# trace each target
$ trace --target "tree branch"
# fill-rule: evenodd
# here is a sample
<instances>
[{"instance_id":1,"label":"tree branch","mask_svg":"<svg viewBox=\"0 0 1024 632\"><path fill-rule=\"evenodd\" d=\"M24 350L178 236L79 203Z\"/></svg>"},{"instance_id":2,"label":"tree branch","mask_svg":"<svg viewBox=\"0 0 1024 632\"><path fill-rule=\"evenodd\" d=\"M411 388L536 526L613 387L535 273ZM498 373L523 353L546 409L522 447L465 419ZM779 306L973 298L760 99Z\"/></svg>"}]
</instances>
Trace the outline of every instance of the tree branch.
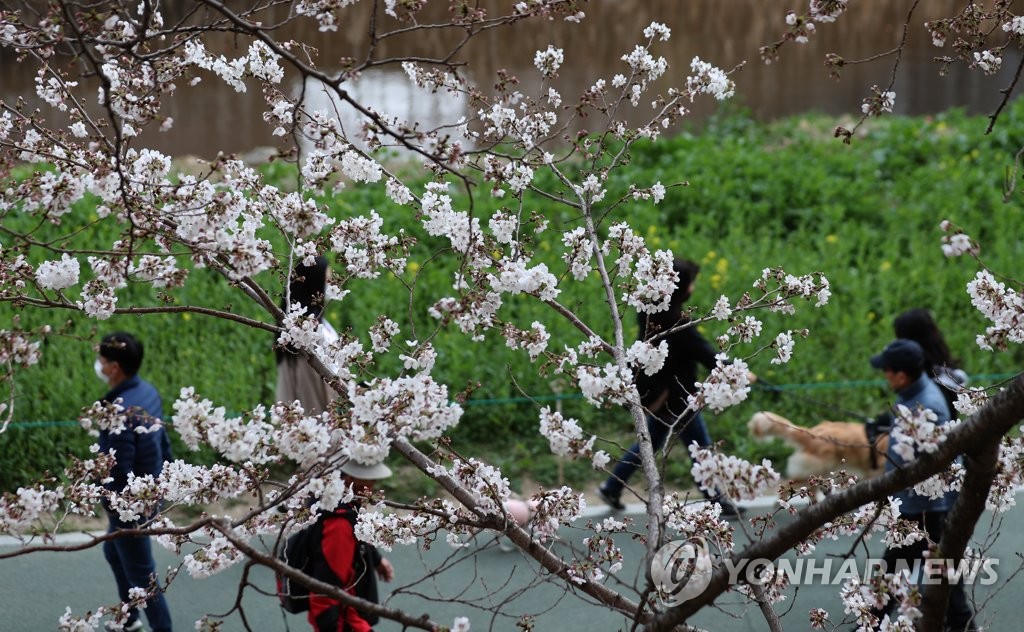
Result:
<instances>
[{"instance_id":1,"label":"tree branch","mask_svg":"<svg viewBox=\"0 0 1024 632\"><path fill-rule=\"evenodd\" d=\"M783 632L782 624L778 615L774 610L765 593L763 586L759 585L750 585L756 601L766 621L771 632Z\"/></svg>"},{"instance_id":2,"label":"tree branch","mask_svg":"<svg viewBox=\"0 0 1024 632\"><path fill-rule=\"evenodd\" d=\"M504 531L507 537L525 553L538 562L543 568L567 582L572 583L567 573L569 566L549 549L533 539L528 532L514 523L507 524L498 522L498 518L490 516L491 528ZM431 472L435 480L461 503L486 521L489 517L480 513L472 495L449 476L438 475L434 472L436 464L406 439L399 436L392 446L425 473ZM597 582L586 581L578 586L578 589L596 599L601 603L631 617L638 613L640 606L616 592Z\"/></svg>"},{"instance_id":3,"label":"tree branch","mask_svg":"<svg viewBox=\"0 0 1024 632\"><path fill-rule=\"evenodd\" d=\"M1018 375L979 412L950 432L936 452L923 455L903 468L890 471L879 477L865 481L799 511L794 521L779 528L773 536L753 544L733 555L737 568L744 569L749 561L762 558L774 560L809 536L822 525L865 504L888 496L922 481L945 470L958 455L979 444L983 444L1010 431L1024 416L1024 375ZM714 602L728 587L729 574L724 566L715 570L708 588L699 596L654 617L647 630L668 630L684 621L702 608Z\"/></svg>"},{"instance_id":4,"label":"tree branch","mask_svg":"<svg viewBox=\"0 0 1024 632\"><path fill-rule=\"evenodd\" d=\"M252 560L306 586L310 591L327 596L340 602L345 605L376 614L381 617L401 623L405 628L409 627L432 631L438 629L439 625L430 620L428 616L414 617L394 608L388 608L354 596L345 591L342 587L320 581L292 568L272 555L264 553L249 544L247 540L238 537L229 523L224 520L216 520L211 522L210 526L221 533L236 548Z\"/></svg>"},{"instance_id":5,"label":"tree branch","mask_svg":"<svg viewBox=\"0 0 1024 632\"><path fill-rule=\"evenodd\" d=\"M984 510L997 470L1000 436L994 438L965 453L964 464L966 471L963 486L952 509L947 516L944 534L934 557L958 564L962 559L971 535ZM945 620L949 595L951 588L947 577L943 575L941 584L931 584L924 593L921 607L922 617L918 624L918 630L940 629Z\"/></svg>"}]
</instances>

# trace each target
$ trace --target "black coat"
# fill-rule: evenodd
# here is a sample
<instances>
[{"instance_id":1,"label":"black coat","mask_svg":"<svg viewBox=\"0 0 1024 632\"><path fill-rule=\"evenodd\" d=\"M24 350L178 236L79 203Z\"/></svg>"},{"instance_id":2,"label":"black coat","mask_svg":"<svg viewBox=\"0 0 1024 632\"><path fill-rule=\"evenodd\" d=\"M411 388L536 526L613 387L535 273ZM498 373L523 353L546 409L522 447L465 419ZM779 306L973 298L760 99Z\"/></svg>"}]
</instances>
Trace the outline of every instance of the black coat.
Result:
<instances>
[{"instance_id":1,"label":"black coat","mask_svg":"<svg viewBox=\"0 0 1024 632\"><path fill-rule=\"evenodd\" d=\"M640 370L635 378L642 404L653 414L666 423L672 423L687 408L687 399L696 389L698 363L710 370L715 366L716 349L698 332L696 326L690 326L657 340L659 333L686 321L678 320L658 319L641 314L638 319L640 327L640 338L650 340L656 346L664 339L668 344L668 354L661 370L652 377ZM658 404L667 393L663 404Z\"/></svg>"}]
</instances>

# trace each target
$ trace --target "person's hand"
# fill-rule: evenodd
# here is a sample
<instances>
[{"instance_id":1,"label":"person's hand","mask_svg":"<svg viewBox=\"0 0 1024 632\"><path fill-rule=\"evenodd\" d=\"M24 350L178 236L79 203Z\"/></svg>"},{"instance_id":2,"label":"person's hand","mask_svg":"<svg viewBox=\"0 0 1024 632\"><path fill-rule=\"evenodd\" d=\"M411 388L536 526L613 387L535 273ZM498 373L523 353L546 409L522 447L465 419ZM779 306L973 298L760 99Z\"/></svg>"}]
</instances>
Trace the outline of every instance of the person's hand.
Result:
<instances>
[{"instance_id":1,"label":"person's hand","mask_svg":"<svg viewBox=\"0 0 1024 632\"><path fill-rule=\"evenodd\" d=\"M758 380L757 375L752 372L748 371L747 378L748 376L748 382L749 384L753 384L757 382Z\"/></svg>"},{"instance_id":2,"label":"person's hand","mask_svg":"<svg viewBox=\"0 0 1024 632\"><path fill-rule=\"evenodd\" d=\"M386 558L382 558L376 569L379 578L385 582L389 582L393 580L394 576L394 568L391 562Z\"/></svg>"}]
</instances>

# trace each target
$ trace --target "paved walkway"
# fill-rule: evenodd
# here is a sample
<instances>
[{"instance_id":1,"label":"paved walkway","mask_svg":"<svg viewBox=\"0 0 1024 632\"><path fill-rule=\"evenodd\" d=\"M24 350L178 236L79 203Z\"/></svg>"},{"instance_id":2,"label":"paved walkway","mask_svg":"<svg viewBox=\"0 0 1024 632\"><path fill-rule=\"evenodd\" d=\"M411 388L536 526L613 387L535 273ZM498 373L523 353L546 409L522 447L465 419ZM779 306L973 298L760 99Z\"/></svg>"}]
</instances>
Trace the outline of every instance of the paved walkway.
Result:
<instances>
[{"instance_id":1,"label":"paved walkway","mask_svg":"<svg viewBox=\"0 0 1024 632\"><path fill-rule=\"evenodd\" d=\"M427 550L399 546L389 555L397 570L396 582L381 587L391 591L389 603L415 614L428 614L436 621L450 626L455 616L469 616L474 630L516 630L516 617L528 613L535 617L536 629L566 632L629 629L626 619L593 608L585 598L566 592L561 582L550 582L536 575L529 560L517 552L503 552L493 540L474 542L470 548L452 550L442 539ZM98 546L74 553L41 553L0 560L0 631L52 631L67 606L77 615L113 599L114 582ZM996 523L989 555L998 559L999 583L991 587L976 586L977 603L987 602L981 622L989 630L1019 630L1024 619L1024 584L1011 575L1021 566L1020 551L1024 550L1024 531L1017 527L1024 518L1024 509L1016 508ZM193 630L195 621L204 615L225 613L235 601L242 569L240 565L214 577L195 581L183 570L167 594L177 630ZM304 616L283 614L274 600L251 588L244 593L240 610L227 617L222 632L244 631L243 617L254 631L308 630ZM790 587L787 600L779 608L786 632L810 630L807 613L812 607L826 608L837 622L843 615L837 586ZM703 610L690 623L714 631L758 631L768 629L758 610L745 605L739 596L726 594L714 608ZM642 545L628 538L618 538L628 564L611 583L632 583L641 571L637 562L642 554ZM849 540L822 543L813 556L820 561L845 553L850 545ZM584 536L581 530L563 529L554 549L566 552L570 546L580 547ZM257 589L273 591L273 577L264 569L256 569L248 581ZM178 560L170 553L156 546L158 567L176 565ZM397 631L399 626L385 622L376 627L378 632ZM409 585L431 569L435 569L430 581ZM589 515L599 519L607 515L603 508L593 508ZM991 516L986 516L978 535L988 532ZM10 541L0 543L0 552L11 551ZM502 612L496 616L480 608ZM881 553L877 542L871 552ZM640 504L627 508L638 512ZM737 533L738 543L745 539Z\"/></svg>"}]
</instances>

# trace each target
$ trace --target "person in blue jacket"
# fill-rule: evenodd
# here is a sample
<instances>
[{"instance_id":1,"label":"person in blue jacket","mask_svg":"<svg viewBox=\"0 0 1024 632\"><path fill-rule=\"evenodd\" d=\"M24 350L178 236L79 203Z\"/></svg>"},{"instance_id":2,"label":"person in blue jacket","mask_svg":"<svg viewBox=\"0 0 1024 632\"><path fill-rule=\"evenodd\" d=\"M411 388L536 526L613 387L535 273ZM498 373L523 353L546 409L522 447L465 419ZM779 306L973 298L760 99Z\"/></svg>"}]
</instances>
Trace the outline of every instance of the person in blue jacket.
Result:
<instances>
[{"instance_id":1,"label":"person in blue jacket","mask_svg":"<svg viewBox=\"0 0 1024 632\"><path fill-rule=\"evenodd\" d=\"M889 386L896 394L895 404L905 406L912 411L924 408L936 413L935 424L944 425L951 419L947 401L939 387L925 371L925 353L917 342L907 339L896 339L870 360L871 367L882 370ZM928 538L902 547L887 548L883 556L887 571L893 573L899 560L911 567L922 559L929 548L929 541L937 546L941 541L948 514L957 496L951 492L937 498L932 498L916 493L911 487L894 495L901 501L901 518L914 522L928 534ZM974 615L967 601L962 580L951 586L947 610L945 630L962 632L976 630L973 620ZM902 467L909 462L894 449L898 443L890 438L885 468L887 472ZM892 615L897 605L896 600L891 600L885 607L874 612L879 619L886 614Z\"/></svg>"},{"instance_id":2,"label":"person in blue jacket","mask_svg":"<svg viewBox=\"0 0 1024 632\"><path fill-rule=\"evenodd\" d=\"M97 376L111 388L102 399L106 403L117 403L124 408L125 426L120 432L101 430L98 445L102 453L113 453L116 462L110 473L111 480L103 485L110 490L120 492L128 483L129 474L159 476L165 462L172 459L169 437L162 423L162 401L155 387L137 375L143 359L143 344L130 334L118 331L102 338L94 366ZM128 602L130 588L148 589L159 580L149 537L124 535L104 541L103 552L114 574L121 602ZM145 603L144 610L153 632L170 632L172 628L169 609L162 590L158 589ZM138 529L150 520L152 516L129 522L122 521L117 513L104 503L109 523L108 534L123 529ZM123 629L132 632L144 629L137 610L132 608Z\"/></svg>"}]
</instances>

